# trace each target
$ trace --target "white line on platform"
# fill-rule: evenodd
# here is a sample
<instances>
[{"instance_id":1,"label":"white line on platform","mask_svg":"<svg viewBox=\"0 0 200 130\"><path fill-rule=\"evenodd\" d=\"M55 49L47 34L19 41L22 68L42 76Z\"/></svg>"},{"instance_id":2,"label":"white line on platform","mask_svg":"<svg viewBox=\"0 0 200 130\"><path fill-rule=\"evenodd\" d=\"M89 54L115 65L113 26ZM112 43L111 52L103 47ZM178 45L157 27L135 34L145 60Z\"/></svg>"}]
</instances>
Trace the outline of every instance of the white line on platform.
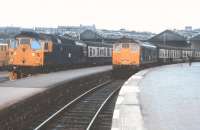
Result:
<instances>
[{"instance_id":1,"label":"white line on platform","mask_svg":"<svg viewBox=\"0 0 200 130\"><path fill-rule=\"evenodd\" d=\"M124 95L126 93L139 93L140 91L141 90L137 87L127 86L126 86L122 87L122 89L120 91L120 95Z\"/></svg>"},{"instance_id":2,"label":"white line on platform","mask_svg":"<svg viewBox=\"0 0 200 130\"><path fill-rule=\"evenodd\" d=\"M114 109L113 119L119 119L119 110L117 108L115 111Z\"/></svg>"},{"instance_id":3,"label":"white line on platform","mask_svg":"<svg viewBox=\"0 0 200 130\"><path fill-rule=\"evenodd\" d=\"M130 79L130 80L137 79L142 79L144 77L140 76L133 75Z\"/></svg>"},{"instance_id":4,"label":"white line on platform","mask_svg":"<svg viewBox=\"0 0 200 130\"><path fill-rule=\"evenodd\" d=\"M117 98L117 102L116 103L117 105L122 103L124 99L124 97L120 96Z\"/></svg>"}]
</instances>

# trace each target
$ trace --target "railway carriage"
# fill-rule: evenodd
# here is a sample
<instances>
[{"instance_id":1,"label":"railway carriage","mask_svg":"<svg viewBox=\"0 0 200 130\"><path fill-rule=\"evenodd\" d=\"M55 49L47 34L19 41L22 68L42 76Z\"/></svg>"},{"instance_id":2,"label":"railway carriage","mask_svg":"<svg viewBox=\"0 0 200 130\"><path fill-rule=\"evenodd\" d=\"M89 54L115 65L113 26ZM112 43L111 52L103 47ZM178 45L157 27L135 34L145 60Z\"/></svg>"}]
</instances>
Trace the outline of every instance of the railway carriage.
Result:
<instances>
[{"instance_id":1,"label":"railway carriage","mask_svg":"<svg viewBox=\"0 0 200 130\"><path fill-rule=\"evenodd\" d=\"M193 60L196 61L200 61L200 49L195 49L193 53Z\"/></svg>"},{"instance_id":2,"label":"railway carriage","mask_svg":"<svg viewBox=\"0 0 200 130\"><path fill-rule=\"evenodd\" d=\"M158 47L158 52L159 50L158 57L158 61L161 63L166 63L177 62L181 62L182 60L182 50L181 48L171 47L167 46L169 47L164 46L166 47Z\"/></svg>"},{"instance_id":3,"label":"railway carriage","mask_svg":"<svg viewBox=\"0 0 200 130\"><path fill-rule=\"evenodd\" d=\"M88 58L87 63L92 64L111 64L112 49L112 45L111 44L101 43L100 43L88 41L84 43L88 44L87 45Z\"/></svg>"},{"instance_id":4,"label":"railway carriage","mask_svg":"<svg viewBox=\"0 0 200 130\"><path fill-rule=\"evenodd\" d=\"M182 56L183 60L187 60L189 56L190 57L192 58L194 54L193 55L193 50L191 49L182 49Z\"/></svg>"}]
</instances>

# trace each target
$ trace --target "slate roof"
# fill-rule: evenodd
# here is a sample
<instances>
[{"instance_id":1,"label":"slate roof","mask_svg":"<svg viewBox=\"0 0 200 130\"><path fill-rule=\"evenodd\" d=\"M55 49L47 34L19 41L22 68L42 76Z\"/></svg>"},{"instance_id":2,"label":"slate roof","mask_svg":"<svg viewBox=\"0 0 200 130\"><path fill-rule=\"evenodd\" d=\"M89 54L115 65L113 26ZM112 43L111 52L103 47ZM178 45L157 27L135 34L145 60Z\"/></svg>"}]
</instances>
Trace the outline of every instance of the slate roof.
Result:
<instances>
[{"instance_id":1,"label":"slate roof","mask_svg":"<svg viewBox=\"0 0 200 130\"><path fill-rule=\"evenodd\" d=\"M195 36L190 39L190 41L200 41L200 34L199 34Z\"/></svg>"},{"instance_id":2,"label":"slate roof","mask_svg":"<svg viewBox=\"0 0 200 130\"><path fill-rule=\"evenodd\" d=\"M186 38L183 36L173 31L169 30L166 30L162 32L161 33L154 36L147 41L156 42L161 42L165 40L166 41L186 41Z\"/></svg>"}]
</instances>

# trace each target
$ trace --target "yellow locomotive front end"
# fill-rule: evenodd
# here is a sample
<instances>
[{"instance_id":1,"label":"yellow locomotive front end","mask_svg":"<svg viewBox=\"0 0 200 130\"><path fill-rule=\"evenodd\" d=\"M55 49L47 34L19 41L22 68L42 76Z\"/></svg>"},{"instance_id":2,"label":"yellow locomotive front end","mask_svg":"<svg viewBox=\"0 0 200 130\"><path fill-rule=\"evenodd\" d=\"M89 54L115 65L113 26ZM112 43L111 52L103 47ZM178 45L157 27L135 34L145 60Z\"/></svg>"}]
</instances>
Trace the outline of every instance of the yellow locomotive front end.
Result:
<instances>
[{"instance_id":1,"label":"yellow locomotive front end","mask_svg":"<svg viewBox=\"0 0 200 130\"><path fill-rule=\"evenodd\" d=\"M43 65L43 60L44 54L42 50L41 43L33 38L27 37L22 38L20 37L21 38L16 38L16 44L10 55L10 57L9 64L17 66L31 67L35 67Z\"/></svg>"},{"instance_id":2,"label":"yellow locomotive front end","mask_svg":"<svg viewBox=\"0 0 200 130\"><path fill-rule=\"evenodd\" d=\"M140 64L140 46L135 42L128 41L126 42L119 42L114 44L113 47L113 55L112 60L113 70L128 69L137 69L137 68Z\"/></svg>"},{"instance_id":3,"label":"yellow locomotive front end","mask_svg":"<svg viewBox=\"0 0 200 130\"><path fill-rule=\"evenodd\" d=\"M45 63L45 54L51 51L52 49L52 43L50 40L43 38L45 39L41 39L37 34L36 36L31 33L23 33L19 35L17 35L15 40L10 43L9 50L9 63L10 79L16 79L24 77L30 74L36 73L40 71L42 71L41 70Z\"/></svg>"}]
</instances>

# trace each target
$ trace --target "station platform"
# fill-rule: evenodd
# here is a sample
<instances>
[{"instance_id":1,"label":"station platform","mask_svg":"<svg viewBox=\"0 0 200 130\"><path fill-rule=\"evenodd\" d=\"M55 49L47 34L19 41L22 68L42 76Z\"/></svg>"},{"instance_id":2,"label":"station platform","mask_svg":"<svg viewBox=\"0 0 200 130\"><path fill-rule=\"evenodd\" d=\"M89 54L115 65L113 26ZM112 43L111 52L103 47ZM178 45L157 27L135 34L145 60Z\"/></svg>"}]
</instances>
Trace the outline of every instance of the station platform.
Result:
<instances>
[{"instance_id":1,"label":"station platform","mask_svg":"<svg viewBox=\"0 0 200 130\"><path fill-rule=\"evenodd\" d=\"M100 73L104 72L109 71L112 69L112 66L108 65L109 66L103 66L84 68L76 69L63 71L45 74L41 74L36 76L33 76L17 80L13 81L7 81L0 83L0 110L1 110L12 105L25 99L32 96L47 90L48 89L53 87L60 83L65 82L67 82L76 79L94 74Z\"/></svg>"},{"instance_id":2,"label":"station platform","mask_svg":"<svg viewBox=\"0 0 200 130\"><path fill-rule=\"evenodd\" d=\"M183 63L179 64L168 65L146 69L139 72L129 78L125 83L120 91L116 104L113 116L112 126L112 130L200 130L200 89L199 85L200 67L200 63L193 63L190 67L188 63Z\"/></svg>"},{"instance_id":3,"label":"station platform","mask_svg":"<svg viewBox=\"0 0 200 130\"><path fill-rule=\"evenodd\" d=\"M9 76L8 71L0 71L0 82L1 82L5 81L9 79L8 76L8 74Z\"/></svg>"}]
</instances>

